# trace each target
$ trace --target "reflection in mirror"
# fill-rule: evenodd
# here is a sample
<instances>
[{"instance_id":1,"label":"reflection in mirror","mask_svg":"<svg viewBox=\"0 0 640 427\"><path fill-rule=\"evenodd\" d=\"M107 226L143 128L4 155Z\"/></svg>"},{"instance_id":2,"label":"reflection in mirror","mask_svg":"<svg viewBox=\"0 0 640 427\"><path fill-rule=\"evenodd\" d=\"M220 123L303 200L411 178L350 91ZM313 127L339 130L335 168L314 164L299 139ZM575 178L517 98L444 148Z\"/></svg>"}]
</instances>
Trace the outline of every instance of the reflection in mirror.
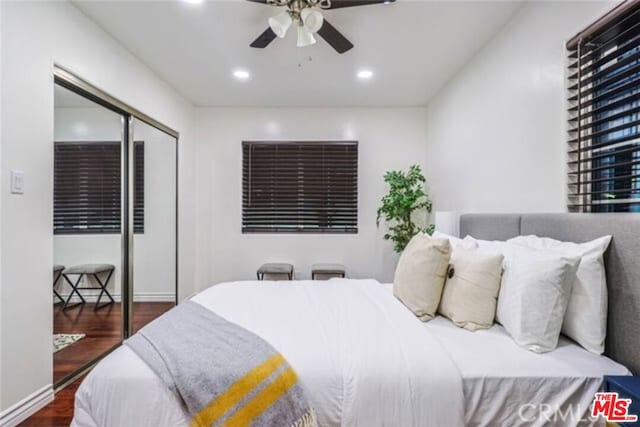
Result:
<instances>
[{"instance_id":1,"label":"reflection in mirror","mask_svg":"<svg viewBox=\"0 0 640 427\"><path fill-rule=\"evenodd\" d=\"M177 158L177 142L175 138L137 119L133 119L133 138L135 142L134 187L133 296L132 327L134 332L175 305L176 297L176 248Z\"/></svg>"},{"instance_id":2,"label":"reflection in mirror","mask_svg":"<svg viewBox=\"0 0 640 427\"><path fill-rule=\"evenodd\" d=\"M123 271L121 264L121 152L123 133L123 116L56 84L54 111L54 210L53 214L54 256L53 276L54 326L53 348L54 354L54 384L59 384L119 344L122 339L121 278Z\"/></svg>"}]
</instances>

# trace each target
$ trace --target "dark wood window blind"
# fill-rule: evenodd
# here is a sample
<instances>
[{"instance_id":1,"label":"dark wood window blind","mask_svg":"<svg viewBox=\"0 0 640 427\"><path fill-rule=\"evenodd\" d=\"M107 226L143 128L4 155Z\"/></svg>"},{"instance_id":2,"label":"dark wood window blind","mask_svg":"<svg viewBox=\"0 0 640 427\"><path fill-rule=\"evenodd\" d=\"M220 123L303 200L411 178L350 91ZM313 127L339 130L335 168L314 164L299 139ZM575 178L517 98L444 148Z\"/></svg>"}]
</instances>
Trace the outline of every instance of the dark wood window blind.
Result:
<instances>
[{"instance_id":1,"label":"dark wood window blind","mask_svg":"<svg viewBox=\"0 0 640 427\"><path fill-rule=\"evenodd\" d=\"M357 233L358 217L358 145L357 141L305 142L282 141L278 142L243 142L243 164L242 231L246 233L275 232L296 232Z\"/></svg>"},{"instance_id":2,"label":"dark wood window blind","mask_svg":"<svg viewBox=\"0 0 640 427\"><path fill-rule=\"evenodd\" d=\"M54 234L82 234L121 233L121 143L117 141L93 142L54 142ZM134 233L144 233L144 141L135 141L134 225Z\"/></svg>"},{"instance_id":3,"label":"dark wood window blind","mask_svg":"<svg viewBox=\"0 0 640 427\"><path fill-rule=\"evenodd\" d=\"M569 68L569 103L568 208L574 212L640 212L640 2L636 1L624 10L597 23L592 31L586 30L568 44Z\"/></svg>"}]
</instances>

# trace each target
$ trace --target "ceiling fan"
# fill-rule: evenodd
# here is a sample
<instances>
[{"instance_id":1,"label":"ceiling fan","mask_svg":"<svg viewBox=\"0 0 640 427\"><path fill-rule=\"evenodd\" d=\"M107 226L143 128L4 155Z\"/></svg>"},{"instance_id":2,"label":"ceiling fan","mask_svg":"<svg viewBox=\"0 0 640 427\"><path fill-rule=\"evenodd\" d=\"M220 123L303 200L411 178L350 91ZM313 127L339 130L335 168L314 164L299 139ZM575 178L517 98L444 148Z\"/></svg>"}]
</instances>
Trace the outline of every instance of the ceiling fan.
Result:
<instances>
[{"instance_id":1,"label":"ceiling fan","mask_svg":"<svg viewBox=\"0 0 640 427\"><path fill-rule=\"evenodd\" d=\"M268 20L269 26L250 46L256 48L265 48L277 37L284 38L291 25L295 23L297 28L297 47L303 47L317 43L313 34L318 34L330 44L340 55L353 48L353 44L347 39L333 26L324 18L320 10L324 10L376 4L387 4L395 2L395 0L247 0L272 6L285 7L286 9Z\"/></svg>"}]
</instances>

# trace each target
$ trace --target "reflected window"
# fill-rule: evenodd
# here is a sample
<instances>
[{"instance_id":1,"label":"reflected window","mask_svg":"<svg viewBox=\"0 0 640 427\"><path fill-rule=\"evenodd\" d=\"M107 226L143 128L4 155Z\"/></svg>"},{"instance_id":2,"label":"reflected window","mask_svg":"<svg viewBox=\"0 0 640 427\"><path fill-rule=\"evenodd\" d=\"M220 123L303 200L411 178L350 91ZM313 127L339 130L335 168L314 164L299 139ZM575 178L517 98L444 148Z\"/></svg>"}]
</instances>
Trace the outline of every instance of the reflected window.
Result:
<instances>
[{"instance_id":1,"label":"reflected window","mask_svg":"<svg viewBox=\"0 0 640 427\"><path fill-rule=\"evenodd\" d=\"M117 141L101 141L72 142L60 141L54 143L54 234L88 234L109 233L118 234L121 230L121 143ZM134 233L144 233L144 141L135 141Z\"/></svg>"}]
</instances>

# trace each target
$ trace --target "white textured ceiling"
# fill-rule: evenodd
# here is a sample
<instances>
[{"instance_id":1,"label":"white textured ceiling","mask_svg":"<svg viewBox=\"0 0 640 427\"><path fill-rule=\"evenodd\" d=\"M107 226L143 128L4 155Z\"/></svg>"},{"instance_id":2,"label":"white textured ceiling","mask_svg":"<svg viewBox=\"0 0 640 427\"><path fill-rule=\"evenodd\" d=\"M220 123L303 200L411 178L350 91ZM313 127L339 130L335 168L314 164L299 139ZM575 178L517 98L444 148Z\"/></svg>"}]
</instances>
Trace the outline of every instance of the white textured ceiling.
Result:
<instances>
[{"instance_id":1,"label":"white textured ceiling","mask_svg":"<svg viewBox=\"0 0 640 427\"><path fill-rule=\"evenodd\" d=\"M74 1L76 6L197 106L423 106L509 19L522 3L499 1L421 1L401 0L389 5L375 5L324 11L324 16L356 45L351 51L340 56L320 37L316 45L305 48L295 48L295 35L291 33L284 39L277 39L264 50L250 48L249 44L267 27L267 18L279 12L279 8L238 0L228 0L191 4L181 1ZM376 74L369 82L358 81L354 75L361 67L370 69ZM251 73L251 78L244 82L235 81L231 71L242 67Z\"/></svg>"}]
</instances>

